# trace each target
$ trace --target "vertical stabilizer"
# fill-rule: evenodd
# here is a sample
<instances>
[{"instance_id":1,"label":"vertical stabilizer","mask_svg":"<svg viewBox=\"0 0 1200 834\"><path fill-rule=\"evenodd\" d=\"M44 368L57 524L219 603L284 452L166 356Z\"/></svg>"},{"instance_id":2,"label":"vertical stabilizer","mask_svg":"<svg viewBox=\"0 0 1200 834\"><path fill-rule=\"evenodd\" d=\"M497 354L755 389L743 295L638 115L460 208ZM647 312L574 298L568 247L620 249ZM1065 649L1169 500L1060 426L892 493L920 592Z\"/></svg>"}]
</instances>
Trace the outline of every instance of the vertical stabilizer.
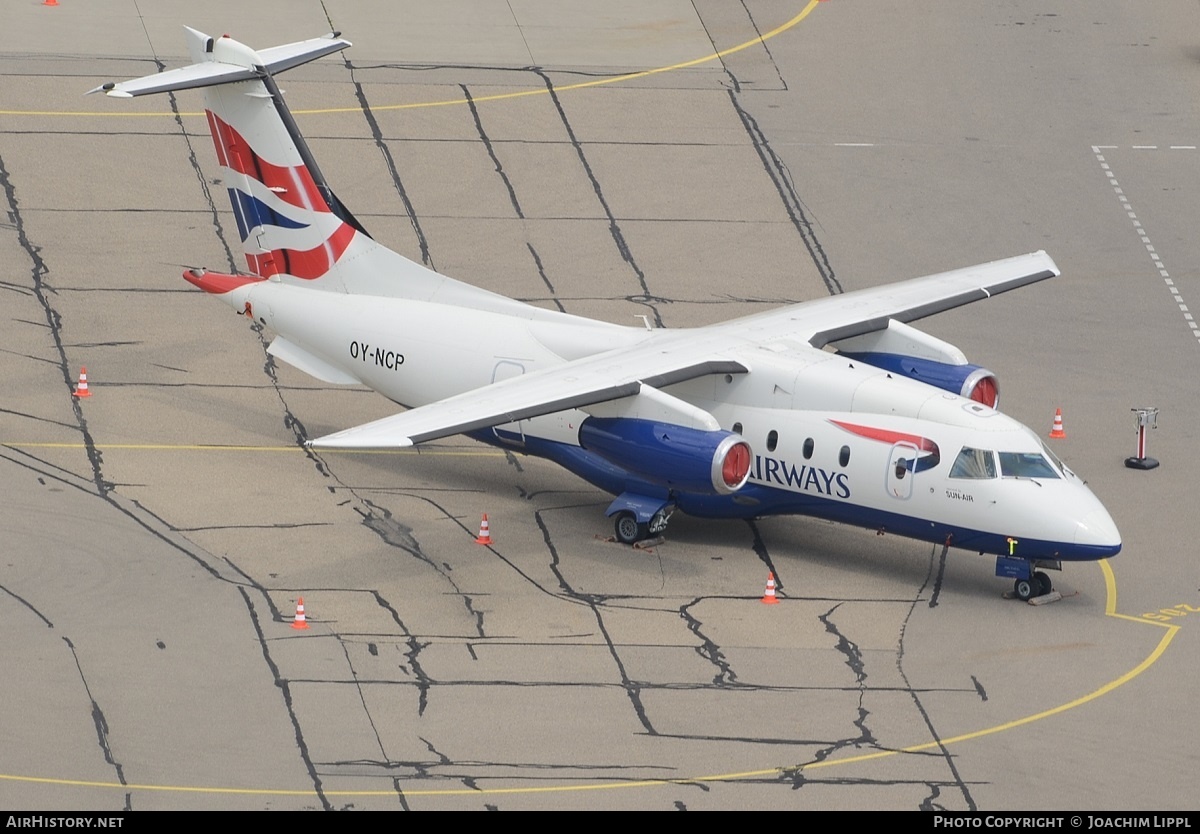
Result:
<instances>
[{"instance_id":1,"label":"vertical stabilizer","mask_svg":"<svg viewBox=\"0 0 1200 834\"><path fill-rule=\"evenodd\" d=\"M257 51L227 36L215 38L185 26L190 65L146 77L103 85L91 91L125 98L149 94L203 88L208 122L249 271L259 277L323 290L414 299L490 310L530 318L551 318L554 314L443 276L375 242L329 188L284 101L273 75L351 46L337 34Z\"/></svg>"}]
</instances>

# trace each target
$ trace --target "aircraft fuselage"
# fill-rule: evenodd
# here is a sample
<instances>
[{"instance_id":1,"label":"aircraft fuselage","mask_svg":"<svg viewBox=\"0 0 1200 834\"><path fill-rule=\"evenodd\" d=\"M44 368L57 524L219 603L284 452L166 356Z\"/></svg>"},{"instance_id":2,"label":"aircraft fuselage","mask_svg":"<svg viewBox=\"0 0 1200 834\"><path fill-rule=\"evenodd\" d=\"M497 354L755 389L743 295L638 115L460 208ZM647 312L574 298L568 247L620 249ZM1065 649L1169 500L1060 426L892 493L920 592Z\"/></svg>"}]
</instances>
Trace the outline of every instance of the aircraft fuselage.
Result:
<instances>
[{"instance_id":1,"label":"aircraft fuselage","mask_svg":"<svg viewBox=\"0 0 1200 834\"><path fill-rule=\"evenodd\" d=\"M710 376L663 388L665 392L712 414L723 429L742 435L755 451L748 482L730 496L672 491L631 476L580 447L579 428L590 414L576 408L473 432L477 439L552 459L608 492L658 496L693 515L736 518L798 513L988 553L1042 559L1097 559L1117 553L1120 539L1110 517L1083 482L1051 456L1034 433L1010 417L971 400L799 342L748 343L734 355L750 372ZM620 345L658 338L696 337L697 331L630 329L582 319L584 326L427 302L310 291L265 280L224 296L237 310L249 303L254 316L306 353L407 407L421 406L513 376L530 373ZM1007 474L1000 456L1032 456L1047 462L1035 474ZM991 462L977 471L954 470L963 448Z\"/></svg>"}]
</instances>

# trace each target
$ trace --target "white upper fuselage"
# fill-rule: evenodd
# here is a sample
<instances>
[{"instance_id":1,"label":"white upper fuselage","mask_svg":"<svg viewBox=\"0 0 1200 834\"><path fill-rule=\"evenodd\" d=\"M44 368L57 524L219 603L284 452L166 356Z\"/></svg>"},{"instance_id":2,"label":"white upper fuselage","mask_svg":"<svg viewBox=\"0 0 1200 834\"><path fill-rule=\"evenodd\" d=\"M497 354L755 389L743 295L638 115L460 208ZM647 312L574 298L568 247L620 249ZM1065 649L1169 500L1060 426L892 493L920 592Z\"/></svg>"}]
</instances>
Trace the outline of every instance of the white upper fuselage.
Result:
<instances>
[{"instance_id":1,"label":"white upper fuselage","mask_svg":"<svg viewBox=\"0 0 1200 834\"><path fill-rule=\"evenodd\" d=\"M411 410L309 441L313 448L396 448L465 432L547 457L619 496L610 508L619 536L633 536L675 506L701 515L746 517L791 511L1015 557L1018 580L1031 580L1030 567L1038 559L1105 558L1120 550L1120 539L1108 515L1090 491L1017 422L957 394L994 402L993 378L954 347L907 326L915 320L1054 277L1060 270L1042 251L810 301L704 328L654 331L616 326L534 307L443 276L378 244L334 196L285 104L273 75L350 46L338 34L256 51L236 40L185 30L191 65L95 89L125 97L203 88L209 128L250 276L187 271L185 278L278 332L270 353L324 381L365 384Z\"/></svg>"}]
</instances>

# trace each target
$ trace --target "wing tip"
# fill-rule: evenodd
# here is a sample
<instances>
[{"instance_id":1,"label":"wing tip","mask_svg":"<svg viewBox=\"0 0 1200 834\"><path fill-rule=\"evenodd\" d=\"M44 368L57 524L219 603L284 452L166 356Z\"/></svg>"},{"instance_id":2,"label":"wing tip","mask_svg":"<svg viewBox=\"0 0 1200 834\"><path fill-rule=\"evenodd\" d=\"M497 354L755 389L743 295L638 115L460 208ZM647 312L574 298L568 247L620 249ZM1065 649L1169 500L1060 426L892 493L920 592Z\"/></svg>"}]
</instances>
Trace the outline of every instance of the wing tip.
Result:
<instances>
[{"instance_id":1,"label":"wing tip","mask_svg":"<svg viewBox=\"0 0 1200 834\"><path fill-rule=\"evenodd\" d=\"M415 445L411 437L403 437L383 439L377 439L369 437L359 438L353 436L353 428L345 431L305 441L304 446L311 449L325 450L359 451L382 450L391 450L409 448Z\"/></svg>"}]
</instances>

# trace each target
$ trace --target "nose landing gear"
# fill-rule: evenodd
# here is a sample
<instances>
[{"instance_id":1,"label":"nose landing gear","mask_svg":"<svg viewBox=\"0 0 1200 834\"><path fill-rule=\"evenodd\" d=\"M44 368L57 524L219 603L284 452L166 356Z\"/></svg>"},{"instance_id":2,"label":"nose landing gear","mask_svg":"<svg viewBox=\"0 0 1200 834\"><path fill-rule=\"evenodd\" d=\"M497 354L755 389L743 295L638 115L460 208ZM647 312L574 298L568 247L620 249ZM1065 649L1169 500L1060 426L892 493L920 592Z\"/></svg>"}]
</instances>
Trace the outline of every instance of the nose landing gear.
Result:
<instances>
[{"instance_id":1,"label":"nose landing gear","mask_svg":"<svg viewBox=\"0 0 1200 834\"><path fill-rule=\"evenodd\" d=\"M1017 579L1014 583L1014 594L1020 601L1027 601L1035 597L1048 595L1053 589L1050 577L1042 571L1035 571L1029 579Z\"/></svg>"},{"instance_id":2,"label":"nose landing gear","mask_svg":"<svg viewBox=\"0 0 1200 834\"><path fill-rule=\"evenodd\" d=\"M1014 578L1013 594L1017 599L1024 601L1048 595L1053 591L1052 581L1046 573L1035 568L1045 568L1051 570L1061 570L1061 561L1033 560L1002 556L997 558L996 575L1000 578Z\"/></svg>"}]
</instances>

